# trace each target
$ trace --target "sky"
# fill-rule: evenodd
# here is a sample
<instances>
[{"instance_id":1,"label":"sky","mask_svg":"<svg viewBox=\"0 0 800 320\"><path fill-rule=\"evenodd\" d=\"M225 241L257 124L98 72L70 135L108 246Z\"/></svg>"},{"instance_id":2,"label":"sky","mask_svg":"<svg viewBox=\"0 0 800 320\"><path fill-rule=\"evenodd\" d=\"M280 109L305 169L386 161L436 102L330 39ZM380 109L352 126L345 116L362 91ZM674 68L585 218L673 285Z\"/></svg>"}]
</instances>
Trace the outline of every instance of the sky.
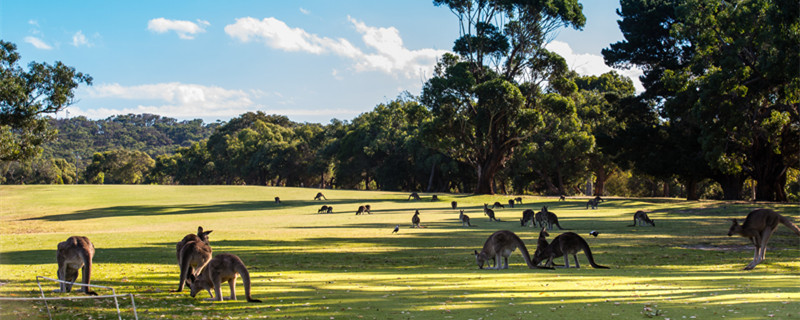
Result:
<instances>
[{"instance_id":1,"label":"sky","mask_svg":"<svg viewBox=\"0 0 800 320\"><path fill-rule=\"evenodd\" d=\"M392 101L404 92L419 95L424 84L431 76L437 57L450 50L458 34L458 19L448 8L435 6L431 0L396 0L200 1L75 1L1 0L0 5L0 39L15 43L25 65L32 61L51 63L59 61L93 77L92 86L81 85L75 92L76 102L56 117L86 116L91 119L103 119L117 114L150 113L181 120L202 119L206 122L225 121L251 110L283 115L296 122L329 123L331 119L350 120L382 103ZM598 75L612 70L603 63L600 51L623 38L616 24L618 2L609 0L582 1L587 22L583 30L561 29L547 48L563 56L571 68L583 75ZM641 70L617 70L632 79L638 91L643 90L637 79Z\"/></svg>"}]
</instances>

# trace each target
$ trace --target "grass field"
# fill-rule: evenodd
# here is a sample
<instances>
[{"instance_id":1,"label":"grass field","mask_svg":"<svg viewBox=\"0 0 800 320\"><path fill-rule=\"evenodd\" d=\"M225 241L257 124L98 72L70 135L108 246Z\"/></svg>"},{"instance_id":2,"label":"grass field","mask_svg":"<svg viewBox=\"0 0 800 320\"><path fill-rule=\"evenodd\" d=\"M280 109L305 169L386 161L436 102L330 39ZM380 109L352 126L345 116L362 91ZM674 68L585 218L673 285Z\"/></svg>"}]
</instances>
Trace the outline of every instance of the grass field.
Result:
<instances>
[{"instance_id":1,"label":"grass field","mask_svg":"<svg viewBox=\"0 0 800 320\"><path fill-rule=\"evenodd\" d=\"M407 201L408 193L367 191L323 190L328 201L312 201L318 189L227 186L0 186L0 297L38 297L37 275L56 278L56 245L71 235L88 236L96 247L92 283L114 287L118 293L134 293L139 319L258 319L262 318L321 319L530 319L538 317L557 319L765 319L800 319L800 239L782 225L771 241L766 260L753 271L740 270L753 259L753 249L746 238L726 236L730 218L743 218L753 208L770 207L798 223L800 208L797 204L764 204L666 199L609 199L596 210L585 210L586 199L570 198L560 203L556 198L524 197L524 206L494 210L502 222L489 222L482 210L483 203L505 202L511 197L438 194L440 202L429 202L431 194L421 194L423 201ZM582 269L529 270L518 251L511 255L509 270L478 270L473 254L493 231L508 229L518 234L533 253L539 231L519 225L522 209L539 209L544 205L557 214L562 226L582 235L591 246L596 262L612 269L592 269L583 254L578 254ZM245 302L241 279L237 283L238 301L208 302L206 292L191 298L187 289L176 294L179 274L175 256L175 245L184 235L195 232L198 226L213 230L209 238L215 254L226 252L238 255L248 265L253 283L253 297L265 301L261 304ZM49 303L56 319L116 319L113 300L53 301ZM42 302L0 302L0 319L47 318ZM646 210L657 227L628 227L636 210ZM459 213L449 207L455 199L477 226L465 229L457 220ZM423 229L410 229L413 210L420 209ZM370 203L374 214L355 216L357 206ZM129 299L122 299L123 318L133 319ZM322 204L334 206L334 214L315 214ZM57 285L46 284L46 296L82 295L53 293ZM596 238L587 235L591 229L602 233ZM401 227L398 235L390 232L398 223ZM284 203L275 205L273 197L279 196ZM562 232L554 230L549 240Z\"/></svg>"}]
</instances>

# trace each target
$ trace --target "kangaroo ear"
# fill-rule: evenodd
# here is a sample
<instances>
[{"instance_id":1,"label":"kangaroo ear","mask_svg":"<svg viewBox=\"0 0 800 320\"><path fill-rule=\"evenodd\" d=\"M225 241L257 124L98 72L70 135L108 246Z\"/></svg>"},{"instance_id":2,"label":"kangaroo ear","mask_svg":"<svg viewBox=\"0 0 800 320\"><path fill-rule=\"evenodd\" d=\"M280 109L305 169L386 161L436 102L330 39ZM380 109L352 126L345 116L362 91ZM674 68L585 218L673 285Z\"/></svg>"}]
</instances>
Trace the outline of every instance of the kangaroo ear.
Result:
<instances>
[{"instance_id":1,"label":"kangaroo ear","mask_svg":"<svg viewBox=\"0 0 800 320\"><path fill-rule=\"evenodd\" d=\"M197 233L200 234L204 233L203 232L203 229L201 225L200 227L199 225Z\"/></svg>"},{"instance_id":2,"label":"kangaroo ear","mask_svg":"<svg viewBox=\"0 0 800 320\"><path fill-rule=\"evenodd\" d=\"M731 220L733 224L734 225L738 225L738 223L737 219L731 219Z\"/></svg>"}]
</instances>

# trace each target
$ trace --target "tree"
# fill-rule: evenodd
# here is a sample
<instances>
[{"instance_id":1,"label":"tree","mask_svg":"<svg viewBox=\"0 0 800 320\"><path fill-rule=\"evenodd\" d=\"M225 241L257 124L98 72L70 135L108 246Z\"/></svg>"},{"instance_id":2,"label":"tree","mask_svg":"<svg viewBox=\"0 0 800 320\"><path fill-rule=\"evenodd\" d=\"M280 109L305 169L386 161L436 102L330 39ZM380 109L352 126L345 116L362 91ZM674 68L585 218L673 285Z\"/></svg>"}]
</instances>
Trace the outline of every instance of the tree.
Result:
<instances>
[{"instance_id":1,"label":"tree","mask_svg":"<svg viewBox=\"0 0 800 320\"><path fill-rule=\"evenodd\" d=\"M0 40L0 161L21 160L30 159L37 155L41 152L41 145L55 136L55 132L49 128L47 119L43 115L55 113L74 103L74 91L80 83L91 84L93 78L59 62L52 66L45 63L30 62L28 71L23 70L19 65L20 56L16 51L16 45Z\"/></svg>"},{"instance_id":2,"label":"tree","mask_svg":"<svg viewBox=\"0 0 800 320\"><path fill-rule=\"evenodd\" d=\"M446 5L458 16L460 24L460 37L456 41L453 49L459 56L445 54L437 65L434 76L424 85L421 101L431 110L432 119L428 124L427 141L430 146L457 160L468 164L474 168L477 177L476 194L494 194L494 177L512 156L516 147L541 127L541 115L536 108L541 99L543 82L548 81L551 89L558 90L565 70L554 70L558 65L556 55L543 48L552 32L563 26L582 27L585 22L581 5L575 0L547 1L517 1L495 0L486 1L436 0L435 5Z\"/></svg>"},{"instance_id":3,"label":"tree","mask_svg":"<svg viewBox=\"0 0 800 320\"><path fill-rule=\"evenodd\" d=\"M92 183L101 184L135 184L144 183L151 170L155 165L155 161L150 156L143 152L120 149L116 150L93 154L92 163L86 168L86 180Z\"/></svg>"},{"instance_id":4,"label":"tree","mask_svg":"<svg viewBox=\"0 0 800 320\"><path fill-rule=\"evenodd\" d=\"M692 169L684 176L689 188L700 177L711 177L721 183L727 198L738 198L745 177L749 176L757 181L756 200L786 200L784 189L788 169L799 167L800 116L798 112L800 85L800 63L798 3L794 1L714 1L708 0L676 1L667 0L655 1L627 0L621 2L620 14L623 18L619 25L626 39L603 51L607 63L619 66L638 65L645 70L643 80L646 90L642 98L653 102L674 144L683 148L684 161L676 167Z\"/></svg>"}]
</instances>

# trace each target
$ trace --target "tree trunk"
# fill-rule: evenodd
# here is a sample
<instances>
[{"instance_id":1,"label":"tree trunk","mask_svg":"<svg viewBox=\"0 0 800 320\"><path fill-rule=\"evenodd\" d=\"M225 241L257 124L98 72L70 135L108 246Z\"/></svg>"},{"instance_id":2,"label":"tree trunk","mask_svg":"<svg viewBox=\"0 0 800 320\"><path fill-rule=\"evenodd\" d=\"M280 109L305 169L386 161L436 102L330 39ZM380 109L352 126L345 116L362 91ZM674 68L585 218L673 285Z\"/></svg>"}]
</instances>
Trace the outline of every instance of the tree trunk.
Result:
<instances>
[{"instance_id":1,"label":"tree trunk","mask_svg":"<svg viewBox=\"0 0 800 320\"><path fill-rule=\"evenodd\" d=\"M435 174L436 163L435 161L432 165L429 177L428 184L426 191L427 192L431 192L431 191L433 187L434 176Z\"/></svg>"},{"instance_id":2,"label":"tree trunk","mask_svg":"<svg viewBox=\"0 0 800 320\"><path fill-rule=\"evenodd\" d=\"M494 194L493 185L494 172L493 172L488 168L482 168L480 165L477 170L478 179L474 194Z\"/></svg>"},{"instance_id":3,"label":"tree trunk","mask_svg":"<svg viewBox=\"0 0 800 320\"><path fill-rule=\"evenodd\" d=\"M714 179L717 183L719 183L723 191L723 200L742 200L742 195L744 187L744 183L745 179L742 174L721 174L715 176Z\"/></svg>"},{"instance_id":4,"label":"tree trunk","mask_svg":"<svg viewBox=\"0 0 800 320\"><path fill-rule=\"evenodd\" d=\"M665 180L662 192L662 196L664 197L668 197L670 196L670 192L669 181Z\"/></svg>"},{"instance_id":5,"label":"tree trunk","mask_svg":"<svg viewBox=\"0 0 800 320\"><path fill-rule=\"evenodd\" d=\"M687 200L699 200L699 196L697 193L697 183L695 179L690 179L685 182L687 195Z\"/></svg>"},{"instance_id":6,"label":"tree trunk","mask_svg":"<svg viewBox=\"0 0 800 320\"><path fill-rule=\"evenodd\" d=\"M606 172L605 168L601 166L601 168L602 169L594 171L595 175L594 196L601 196L605 194L605 182L608 178L609 173L607 172Z\"/></svg>"}]
</instances>

